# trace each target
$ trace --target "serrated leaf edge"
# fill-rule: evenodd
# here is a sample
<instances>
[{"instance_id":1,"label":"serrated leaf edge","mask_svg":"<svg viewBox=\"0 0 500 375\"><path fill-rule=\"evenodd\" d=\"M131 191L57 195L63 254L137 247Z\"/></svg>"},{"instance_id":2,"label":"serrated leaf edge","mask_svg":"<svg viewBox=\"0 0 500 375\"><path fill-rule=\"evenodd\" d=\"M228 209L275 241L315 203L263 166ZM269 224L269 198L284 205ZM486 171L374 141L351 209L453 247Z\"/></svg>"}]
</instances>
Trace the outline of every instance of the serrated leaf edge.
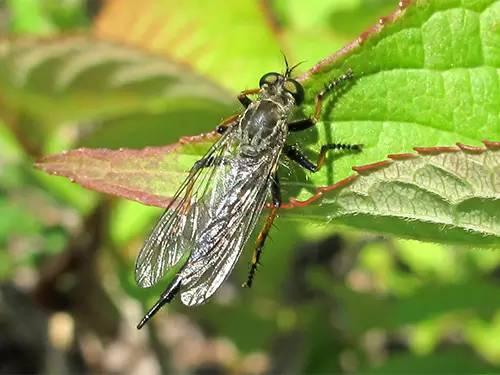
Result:
<instances>
[{"instance_id":1,"label":"serrated leaf edge","mask_svg":"<svg viewBox=\"0 0 500 375\"><path fill-rule=\"evenodd\" d=\"M413 147L416 153L409 153L391 154L387 155L388 159L360 166L353 166L352 168L356 173L329 186L318 187L313 195L304 201L299 201L291 197L287 203L282 204L281 208L289 209L305 207L320 200L327 193L339 190L346 187L356 180L370 174L378 171L391 165L396 162L416 158L427 155L437 155L445 153L453 153L462 152L476 154L480 154L487 151L500 150L500 141L495 141L483 140L484 147L466 145L462 143L456 143L456 146Z\"/></svg>"}]
</instances>

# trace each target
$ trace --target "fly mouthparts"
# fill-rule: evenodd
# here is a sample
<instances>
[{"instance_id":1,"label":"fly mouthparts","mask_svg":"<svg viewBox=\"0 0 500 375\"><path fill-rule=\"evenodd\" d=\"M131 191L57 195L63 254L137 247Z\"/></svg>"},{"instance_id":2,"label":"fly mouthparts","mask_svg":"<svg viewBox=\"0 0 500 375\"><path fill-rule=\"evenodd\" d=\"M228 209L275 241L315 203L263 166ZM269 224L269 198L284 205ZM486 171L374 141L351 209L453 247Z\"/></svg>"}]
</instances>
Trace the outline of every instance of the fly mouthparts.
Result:
<instances>
[{"instance_id":1,"label":"fly mouthparts","mask_svg":"<svg viewBox=\"0 0 500 375\"><path fill-rule=\"evenodd\" d=\"M176 296L180 289L181 285L181 279L177 276L161 295L157 302L152 306L142 319L137 326L137 329L141 329L164 305L168 303Z\"/></svg>"}]
</instances>

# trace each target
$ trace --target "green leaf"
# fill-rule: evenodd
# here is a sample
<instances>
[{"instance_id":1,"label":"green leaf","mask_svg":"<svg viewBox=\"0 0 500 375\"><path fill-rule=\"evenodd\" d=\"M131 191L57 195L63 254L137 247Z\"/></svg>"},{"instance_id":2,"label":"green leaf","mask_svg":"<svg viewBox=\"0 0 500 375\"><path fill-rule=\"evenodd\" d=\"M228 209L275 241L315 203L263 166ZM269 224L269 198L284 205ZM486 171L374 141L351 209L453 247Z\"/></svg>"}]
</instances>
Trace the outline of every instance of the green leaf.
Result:
<instances>
[{"instance_id":1,"label":"green leaf","mask_svg":"<svg viewBox=\"0 0 500 375\"><path fill-rule=\"evenodd\" d=\"M390 160L372 165L355 168L360 175L343 180L331 187L319 189L315 196L304 202L291 200L289 207L298 207L291 214L312 219L324 220L325 216L329 219L356 227L427 240L466 243L473 245L500 243L500 204L499 193L500 171L500 143L485 143L490 147L484 148L461 147L419 149L421 155L409 154L392 155Z\"/></svg>"},{"instance_id":2,"label":"green leaf","mask_svg":"<svg viewBox=\"0 0 500 375\"><path fill-rule=\"evenodd\" d=\"M129 0L125 2L108 2L99 16L95 26L95 33L103 38L137 45L155 52L165 54L175 60L191 66L197 71L212 78L226 87L236 91L255 86L263 73L282 65L281 47L259 3L254 1L244 1L230 2L223 0L213 0L209 2L201 2L197 0L185 0L180 3L174 0L164 0L160 2L153 0Z\"/></svg>"},{"instance_id":3,"label":"green leaf","mask_svg":"<svg viewBox=\"0 0 500 375\"><path fill-rule=\"evenodd\" d=\"M17 33L39 33L48 34L54 31L54 28L44 11L43 2L36 0L6 0L11 14L10 27L10 31Z\"/></svg>"},{"instance_id":4,"label":"green leaf","mask_svg":"<svg viewBox=\"0 0 500 375\"><path fill-rule=\"evenodd\" d=\"M88 18L89 8L85 0L59 1L61 0L46 0L44 3L45 7L50 15L51 21L61 30L71 29L73 30L78 27L88 26L90 22Z\"/></svg>"},{"instance_id":5,"label":"green leaf","mask_svg":"<svg viewBox=\"0 0 500 375\"><path fill-rule=\"evenodd\" d=\"M87 123L84 132L92 134L100 130L110 121L140 112L157 116L181 108L188 112L198 113L197 117L186 122L184 131L199 132L203 127L202 114L209 113L208 119L219 119L230 110L232 101L229 95L218 86L201 78L187 69L158 56L149 55L138 49L99 40L89 36L76 36L64 38L42 40L32 39L0 40L0 112L22 131L23 136L38 145L55 126L79 121ZM142 121L134 121L135 131L138 135L148 122L144 117ZM123 129L115 129L114 134L118 136Z\"/></svg>"},{"instance_id":6,"label":"green leaf","mask_svg":"<svg viewBox=\"0 0 500 375\"><path fill-rule=\"evenodd\" d=\"M149 229L161 212L156 208L146 206L130 201L120 201L114 206L112 211L110 223L110 237L116 247L123 247L133 239L141 235Z\"/></svg>"},{"instance_id":7,"label":"green leaf","mask_svg":"<svg viewBox=\"0 0 500 375\"><path fill-rule=\"evenodd\" d=\"M500 232L498 176L498 160L495 143L491 141L489 150L471 147L449 149L432 147L460 143L476 145L484 139L500 140L500 87L498 83L498 73L500 66L500 30L496 22L500 17L500 0L448 1L417 0L401 2L400 8L339 52L323 60L300 78L306 90L306 102L302 109L308 117L313 113L316 95L326 85L348 69L353 69L355 78L326 100L321 113L321 121L315 129L290 136L289 141L301 144L312 159L322 144L334 142L363 143L363 152L353 155L331 155L320 172L308 176L297 167L290 173L282 173L284 194L306 203L291 206L307 206L295 212L301 219L332 220L338 223L420 239L487 245L497 243ZM125 161L110 151L102 157L105 164L110 157L104 174L91 165L96 159L91 150L82 150L66 155L52 156L41 161L39 167L73 178L88 187L128 197L150 204L164 206L194 161L204 155L209 143L193 141L193 145L182 144L135 154L141 160ZM385 159L386 155L412 151L415 146L427 146L421 152L435 154L415 158L403 155L395 156L391 165L380 171L366 166L357 169L361 173L370 172L354 181L343 179L350 175L352 165L369 164ZM139 176L131 190L128 181L131 176ZM314 186L329 186L316 196ZM446 158L455 158L457 165L446 165ZM151 152L155 155L151 159L146 154ZM387 166L388 161L375 166ZM399 175L385 175L391 171Z\"/></svg>"},{"instance_id":8,"label":"green leaf","mask_svg":"<svg viewBox=\"0 0 500 375\"><path fill-rule=\"evenodd\" d=\"M400 0L339 0L335 1L325 0L316 0L304 2L289 0L274 0L269 6L278 20L280 35L288 47L287 52L288 58L304 62L301 68L310 67L317 61L356 37L360 31L365 29L377 21L379 17L387 14L397 6Z\"/></svg>"},{"instance_id":9,"label":"green leaf","mask_svg":"<svg viewBox=\"0 0 500 375\"><path fill-rule=\"evenodd\" d=\"M393 356L381 365L371 368L364 367L359 371L364 374L399 374L411 372L411 373L426 374L434 373L449 374L493 373L496 372L496 367L489 364L477 356L472 355L472 351L465 348L456 348L450 349L448 348L432 354L424 356L418 356L407 353Z\"/></svg>"},{"instance_id":10,"label":"green leaf","mask_svg":"<svg viewBox=\"0 0 500 375\"><path fill-rule=\"evenodd\" d=\"M356 78L340 97L327 104L322 116L323 124L317 127L317 136L310 135L304 139L315 144L312 148L317 150L322 143L331 142L364 143L363 153L328 164L324 172L310 176L315 185L330 185L348 175L352 165L368 164L383 159L389 154L411 151L414 146L451 145L457 143L477 144L484 139L500 140L500 87L498 79L500 64L500 30L497 23L500 18L500 1L491 0L473 1L448 1L416 0L409 3L364 34L336 54L326 58L301 77L307 94L305 114L312 114L315 95L331 80L351 67Z\"/></svg>"},{"instance_id":11,"label":"green leaf","mask_svg":"<svg viewBox=\"0 0 500 375\"><path fill-rule=\"evenodd\" d=\"M322 222L326 219L356 227L420 239L481 245L500 243L500 202L498 198L500 175L500 143L486 143L487 148L463 146L452 148L432 148L420 149L420 154L407 154L391 155L391 159L372 165L354 168L359 172L333 186L319 189L309 200L302 201L292 198L284 206L287 217L303 220L307 219ZM138 150L123 149L119 151L83 149L46 157L39 161L37 166L50 173L65 176L87 188L132 199L146 204L167 207L170 198L186 176L184 165L191 165L197 160L200 149L206 150L214 138L210 137L186 138L176 145ZM292 181L284 178L282 185L284 191L291 191L295 187Z\"/></svg>"},{"instance_id":12,"label":"green leaf","mask_svg":"<svg viewBox=\"0 0 500 375\"><path fill-rule=\"evenodd\" d=\"M391 296L356 292L342 284L337 283L323 272L310 272L310 278L311 284L327 294L342 307L338 312L339 319L344 320L344 328L352 335L361 335L371 329L376 328L387 330L396 330L402 326L412 325L429 319L433 319L447 314L468 312L483 317L490 317L494 315L500 306L496 297L500 290L497 286L484 280L469 279L465 282L457 283L428 283L408 296L398 299ZM368 310L372 314L365 314Z\"/></svg>"},{"instance_id":13,"label":"green leaf","mask_svg":"<svg viewBox=\"0 0 500 375\"><path fill-rule=\"evenodd\" d=\"M41 169L52 174L68 177L72 181L90 189L135 200L150 205L162 207L167 207L171 197L186 176L188 170L185 166L194 164L199 157L200 149L207 149L216 137L213 133L206 136L193 138L186 137L175 145L160 147L150 147L142 150L122 149L118 150L98 149L80 149L45 157L38 161L36 166Z\"/></svg>"},{"instance_id":14,"label":"green leaf","mask_svg":"<svg viewBox=\"0 0 500 375\"><path fill-rule=\"evenodd\" d=\"M44 35L53 34L62 29L74 29L79 26L83 26L88 24L85 8L83 4L85 0L73 0L69 1L53 0L6 0L7 11L9 12L9 31L18 34L31 34Z\"/></svg>"}]
</instances>

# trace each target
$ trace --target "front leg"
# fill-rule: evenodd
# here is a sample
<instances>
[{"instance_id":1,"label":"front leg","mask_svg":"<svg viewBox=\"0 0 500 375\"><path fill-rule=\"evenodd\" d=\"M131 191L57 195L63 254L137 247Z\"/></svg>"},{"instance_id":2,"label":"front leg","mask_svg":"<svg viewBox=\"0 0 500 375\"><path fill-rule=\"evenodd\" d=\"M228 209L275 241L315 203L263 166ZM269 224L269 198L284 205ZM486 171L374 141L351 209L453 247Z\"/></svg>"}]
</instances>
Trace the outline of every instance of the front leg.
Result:
<instances>
[{"instance_id":1,"label":"front leg","mask_svg":"<svg viewBox=\"0 0 500 375\"><path fill-rule=\"evenodd\" d=\"M215 131L221 135L225 133L228 129L238 123L239 116L240 114L239 113L231 116L225 119L216 127Z\"/></svg>"},{"instance_id":2,"label":"front leg","mask_svg":"<svg viewBox=\"0 0 500 375\"><path fill-rule=\"evenodd\" d=\"M231 116L222 121L216 128L216 132L220 134L224 134L229 128L237 123L240 115L239 113ZM238 96L238 99L242 105L246 108L252 103L252 100L247 96L250 95L256 94L260 91L259 87L254 89L250 89L242 91Z\"/></svg>"},{"instance_id":3,"label":"front leg","mask_svg":"<svg viewBox=\"0 0 500 375\"><path fill-rule=\"evenodd\" d=\"M247 96L249 95L253 95L259 93L260 89L261 88L256 88L254 89L250 89L242 91L238 96L238 99L242 105L246 108L252 103L252 100Z\"/></svg>"},{"instance_id":4,"label":"front leg","mask_svg":"<svg viewBox=\"0 0 500 375\"><path fill-rule=\"evenodd\" d=\"M316 96L315 101L315 108L313 116L310 118L300 120L289 123L288 126L289 131L292 132L302 131L308 129L312 127L319 121L323 105L324 99L328 94L332 92L343 83L352 79L353 77L353 72L350 68L346 72L326 85L323 90L319 92Z\"/></svg>"}]
</instances>

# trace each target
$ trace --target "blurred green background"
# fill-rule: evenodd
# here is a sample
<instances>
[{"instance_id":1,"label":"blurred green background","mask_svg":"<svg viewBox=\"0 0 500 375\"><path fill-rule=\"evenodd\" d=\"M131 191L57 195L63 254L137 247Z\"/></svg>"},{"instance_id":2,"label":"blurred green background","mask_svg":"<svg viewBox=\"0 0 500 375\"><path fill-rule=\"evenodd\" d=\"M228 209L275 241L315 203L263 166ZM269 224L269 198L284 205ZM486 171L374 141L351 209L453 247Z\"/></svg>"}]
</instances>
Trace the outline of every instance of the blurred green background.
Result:
<instances>
[{"instance_id":1,"label":"blurred green background","mask_svg":"<svg viewBox=\"0 0 500 375\"><path fill-rule=\"evenodd\" d=\"M250 251L245 252L235 271L208 305L188 309L177 301L163 311L141 332L134 327L160 291L139 289L132 278L135 255L162 210L93 193L60 178L48 176L33 169L32 162L42 155L84 145L96 147L138 147L176 142L180 136L211 130L220 118L237 108L236 100L180 102L172 108L140 106L114 109L112 113L63 120L41 116L39 108L14 112L3 105L0 92L0 373L254 373L479 373L500 369L500 252L388 238L339 227L277 220L252 290L239 288L246 275ZM6 37L47 37L94 33L103 38L114 36L148 50L173 55L176 61L193 62L194 69L212 81L229 99L240 89L251 87L264 72L282 68L280 49L293 56L293 61L305 60L304 70L357 36L362 31L396 7L398 1L376 0L287 0L243 2L227 17L215 3L208 7L203 19L196 19L192 0L162 13L155 8L171 1L126 1L101 13L105 4L98 0L0 0L0 32ZM184 18L200 38L231 39L223 52L196 60L195 48L186 47L181 36L175 40L175 51L167 49L173 37L162 43L162 30L146 26L166 23L181 35L190 33L175 23ZM101 93L89 83L89 97L98 100ZM180 119L190 124L185 128L168 129ZM232 40L233 34L253 35L247 39Z\"/></svg>"}]
</instances>

